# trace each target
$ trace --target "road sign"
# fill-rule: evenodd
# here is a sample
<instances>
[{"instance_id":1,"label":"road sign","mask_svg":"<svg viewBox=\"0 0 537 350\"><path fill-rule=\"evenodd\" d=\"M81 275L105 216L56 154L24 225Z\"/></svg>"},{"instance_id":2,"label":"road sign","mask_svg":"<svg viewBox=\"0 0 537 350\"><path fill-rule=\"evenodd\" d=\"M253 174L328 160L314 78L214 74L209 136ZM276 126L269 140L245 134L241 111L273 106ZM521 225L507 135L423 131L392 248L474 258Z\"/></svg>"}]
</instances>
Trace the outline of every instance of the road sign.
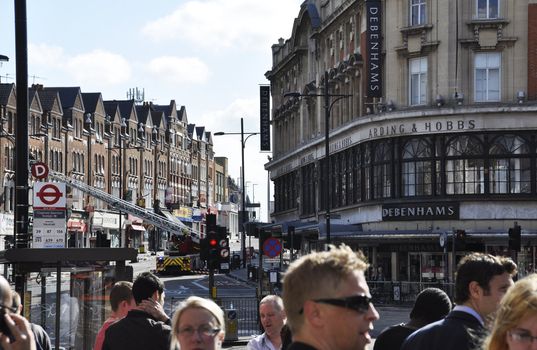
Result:
<instances>
[{"instance_id":1,"label":"road sign","mask_svg":"<svg viewBox=\"0 0 537 350\"><path fill-rule=\"evenodd\" d=\"M273 258L277 256L281 253L282 247L280 241L276 238L271 237L267 239L266 239L264 243L263 244L263 251L264 255L269 256L267 257Z\"/></svg>"},{"instance_id":2,"label":"road sign","mask_svg":"<svg viewBox=\"0 0 537 350\"><path fill-rule=\"evenodd\" d=\"M36 162L31 165L31 174L37 179L43 179L47 178L49 173L49 169L46 163L42 162Z\"/></svg>"},{"instance_id":3,"label":"road sign","mask_svg":"<svg viewBox=\"0 0 537 350\"><path fill-rule=\"evenodd\" d=\"M33 241L32 248L61 248L65 247L66 223L66 211L54 209L52 210L34 210L33 227Z\"/></svg>"},{"instance_id":4,"label":"road sign","mask_svg":"<svg viewBox=\"0 0 537 350\"><path fill-rule=\"evenodd\" d=\"M66 197L65 195L66 191L65 187L65 183L37 182L34 185L34 200L33 205L34 209L49 209L54 208L61 209L66 207Z\"/></svg>"}]
</instances>

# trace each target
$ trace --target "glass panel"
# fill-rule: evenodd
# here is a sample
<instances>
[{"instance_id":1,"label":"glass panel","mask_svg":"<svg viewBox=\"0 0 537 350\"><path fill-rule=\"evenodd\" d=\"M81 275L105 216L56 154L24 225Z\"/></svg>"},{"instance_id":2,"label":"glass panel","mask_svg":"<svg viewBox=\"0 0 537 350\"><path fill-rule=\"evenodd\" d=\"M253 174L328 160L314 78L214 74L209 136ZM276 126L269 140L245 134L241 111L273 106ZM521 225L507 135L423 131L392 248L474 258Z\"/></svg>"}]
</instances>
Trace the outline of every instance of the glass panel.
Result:
<instances>
[{"instance_id":1,"label":"glass panel","mask_svg":"<svg viewBox=\"0 0 537 350\"><path fill-rule=\"evenodd\" d=\"M499 101L500 97L500 90L499 73L499 69L490 69L489 71L488 82L488 90L489 88L488 96L488 100L491 101Z\"/></svg>"},{"instance_id":2,"label":"glass panel","mask_svg":"<svg viewBox=\"0 0 537 350\"><path fill-rule=\"evenodd\" d=\"M64 268L60 274L60 286L59 311L58 309L57 288L57 268L44 268L38 273L29 273L27 281L27 290L24 299L29 302L24 306L31 322L41 325L50 336L53 348L58 335L60 347L66 349L89 350L93 348L96 334L111 310L104 309L108 306L106 301L112 285L115 281L111 271L103 271L101 267L91 268L78 268L68 269ZM59 334L56 333L56 322L59 318Z\"/></svg>"},{"instance_id":3,"label":"glass panel","mask_svg":"<svg viewBox=\"0 0 537 350\"><path fill-rule=\"evenodd\" d=\"M487 18L487 1L489 0L477 0L477 17L480 18Z\"/></svg>"}]
</instances>

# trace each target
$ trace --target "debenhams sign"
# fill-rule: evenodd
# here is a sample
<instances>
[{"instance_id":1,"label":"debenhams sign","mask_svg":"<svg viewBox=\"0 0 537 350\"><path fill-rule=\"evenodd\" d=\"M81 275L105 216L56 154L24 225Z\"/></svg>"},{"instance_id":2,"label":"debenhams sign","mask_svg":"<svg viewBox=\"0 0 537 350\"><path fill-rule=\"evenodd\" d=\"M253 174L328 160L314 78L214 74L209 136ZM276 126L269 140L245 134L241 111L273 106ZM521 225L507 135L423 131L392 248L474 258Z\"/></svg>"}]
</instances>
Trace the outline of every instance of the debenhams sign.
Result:
<instances>
[{"instance_id":1,"label":"debenhams sign","mask_svg":"<svg viewBox=\"0 0 537 350\"><path fill-rule=\"evenodd\" d=\"M423 220L442 220L459 219L459 202L452 202L450 203L427 203L405 204L387 204L382 206L382 217L383 221L400 221Z\"/></svg>"}]
</instances>

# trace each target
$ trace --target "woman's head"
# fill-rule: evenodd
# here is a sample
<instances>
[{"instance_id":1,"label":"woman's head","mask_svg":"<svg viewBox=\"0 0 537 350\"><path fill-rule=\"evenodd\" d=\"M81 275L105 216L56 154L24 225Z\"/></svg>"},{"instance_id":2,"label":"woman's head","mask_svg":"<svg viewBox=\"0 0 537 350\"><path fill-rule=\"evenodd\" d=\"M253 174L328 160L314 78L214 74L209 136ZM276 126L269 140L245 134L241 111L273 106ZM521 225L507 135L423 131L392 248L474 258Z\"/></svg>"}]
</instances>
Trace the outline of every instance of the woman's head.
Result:
<instances>
[{"instance_id":1,"label":"woman's head","mask_svg":"<svg viewBox=\"0 0 537 350\"><path fill-rule=\"evenodd\" d=\"M485 348L489 350L518 349L526 349L531 347L533 341L531 336L535 337L537 334L537 324L533 321L537 320L537 274L532 274L516 282L508 291L503 298L499 307L491 333L485 342ZM529 326L535 324L534 328Z\"/></svg>"},{"instance_id":2,"label":"woman's head","mask_svg":"<svg viewBox=\"0 0 537 350\"><path fill-rule=\"evenodd\" d=\"M191 296L181 303L173 315L172 330L173 334L172 338L171 349L175 349L177 344L181 350L199 349L200 348L208 350L220 349L225 336L225 330L224 315L222 309L215 303L211 300L194 296Z\"/></svg>"}]
</instances>

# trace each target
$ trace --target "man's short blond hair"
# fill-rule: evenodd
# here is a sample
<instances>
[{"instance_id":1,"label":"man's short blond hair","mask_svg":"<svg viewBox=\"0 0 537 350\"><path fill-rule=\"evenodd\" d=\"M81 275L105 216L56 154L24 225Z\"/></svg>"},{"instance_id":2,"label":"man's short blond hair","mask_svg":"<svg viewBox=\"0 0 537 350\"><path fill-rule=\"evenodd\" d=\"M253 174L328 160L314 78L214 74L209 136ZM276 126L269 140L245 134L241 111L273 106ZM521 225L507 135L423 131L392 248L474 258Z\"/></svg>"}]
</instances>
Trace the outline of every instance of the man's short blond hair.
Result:
<instances>
[{"instance_id":1,"label":"man's short blond hair","mask_svg":"<svg viewBox=\"0 0 537 350\"><path fill-rule=\"evenodd\" d=\"M334 292L356 271L365 271L368 267L365 257L361 251L354 252L349 246L343 244L338 247L331 245L329 251L317 252L306 255L295 261L290 265L284 276L283 283L283 301L287 316L287 321L293 333L296 332L302 327L303 321L303 316L301 312L305 301L320 298L328 298L334 296Z\"/></svg>"},{"instance_id":2,"label":"man's short blond hair","mask_svg":"<svg viewBox=\"0 0 537 350\"><path fill-rule=\"evenodd\" d=\"M264 304L272 304L275 310L280 312L284 310L284 308L283 301L281 297L277 295L267 295L260 301L259 306L263 305Z\"/></svg>"}]
</instances>

